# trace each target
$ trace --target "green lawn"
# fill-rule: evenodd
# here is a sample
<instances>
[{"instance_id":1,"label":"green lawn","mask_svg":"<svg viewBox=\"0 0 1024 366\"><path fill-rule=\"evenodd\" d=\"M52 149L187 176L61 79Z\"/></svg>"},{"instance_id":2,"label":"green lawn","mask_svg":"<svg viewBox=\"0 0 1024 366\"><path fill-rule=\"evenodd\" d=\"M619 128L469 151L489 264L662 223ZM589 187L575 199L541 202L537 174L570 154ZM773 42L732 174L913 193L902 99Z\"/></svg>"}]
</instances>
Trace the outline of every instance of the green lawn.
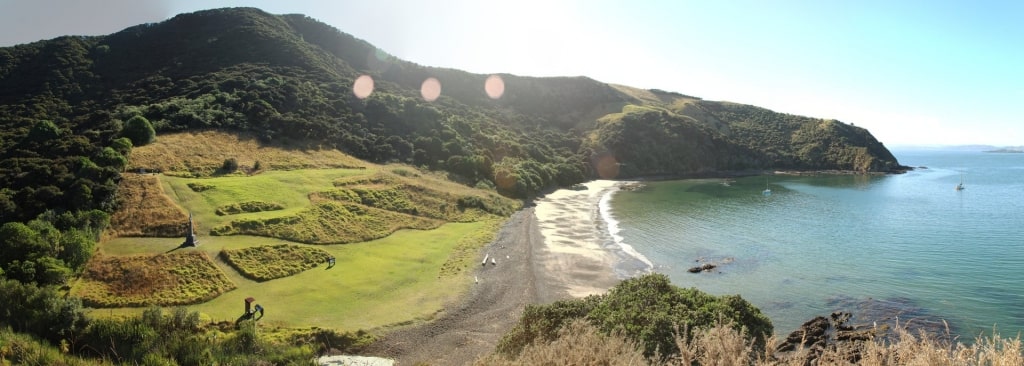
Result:
<instances>
[{"instance_id":1,"label":"green lawn","mask_svg":"<svg viewBox=\"0 0 1024 366\"><path fill-rule=\"evenodd\" d=\"M160 176L166 193L181 206L191 210L197 221L203 223L201 235L213 228L243 217L260 218L277 217L293 215L311 206L308 195L314 192L334 189L332 182L338 178L376 173L375 169L308 169L287 171L269 171L251 176L229 176L210 178L187 178L167 176ZM219 206L255 201L282 204L284 209L280 210L220 216L215 213ZM198 193L187 186L191 181L213 186L214 188Z\"/></svg>"},{"instance_id":2,"label":"green lawn","mask_svg":"<svg viewBox=\"0 0 1024 366\"><path fill-rule=\"evenodd\" d=\"M315 246L326 250L336 257L337 265L329 270L323 265L292 276L265 282L257 282L246 279L228 265L217 258L216 264L239 287L206 303L187 307L205 314L213 321L235 321L244 311L244 298L251 296L266 309L266 317L262 320L268 324L285 327L318 327L345 330L368 329L420 320L428 319L468 289L472 279L465 275L440 276L441 269L464 237L479 236L479 230L494 230L489 222L450 223L430 231L402 230L384 238L363 243ZM136 238L118 238L101 243L99 250L108 255L120 255L167 252L178 246L184 239ZM253 246L286 243L280 239L240 236L214 237L200 234L198 248L181 250L205 250L214 258L222 248L234 249ZM143 309L101 309L93 312L98 316L140 314ZM309 174L308 179L333 179L327 175ZM181 187L188 190L184 182L179 182ZM478 240L490 240L490 235ZM212 208L221 203L211 203ZM220 182L212 182L220 188Z\"/></svg>"}]
</instances>

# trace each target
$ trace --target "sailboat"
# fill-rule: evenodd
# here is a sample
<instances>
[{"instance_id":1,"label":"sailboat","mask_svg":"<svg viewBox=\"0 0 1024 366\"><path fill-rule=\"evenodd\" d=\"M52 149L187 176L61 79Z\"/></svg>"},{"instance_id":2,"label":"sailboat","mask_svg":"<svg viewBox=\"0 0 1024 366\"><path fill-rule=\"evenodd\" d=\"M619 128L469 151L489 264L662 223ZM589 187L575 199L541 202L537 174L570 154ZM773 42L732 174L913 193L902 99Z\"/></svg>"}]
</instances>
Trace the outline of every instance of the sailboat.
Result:
<instances>
[{"instance_id":1,"label":"sailboat","mask_svg":"<svg viewBox=\"0 0 1024 366\"><path fill-rule=\"evenodd\" d=\"M956 191L961 191L965 189L966 188L964 184L964 175L962 171L961 174L961 178L960 182L955 188Z\"/></svg>"},{"instance_id":2,"label":"sailboat","mask_svg":"<svg viewBox=\"0 0 1024 366\"><path fill-rule=\"evenodd\" d=\"M765 196L770 196L772 192L769 186L768 187L767 177L766 179L766 189L762 191L762 194Z\"/></svg>"}]
</instances>

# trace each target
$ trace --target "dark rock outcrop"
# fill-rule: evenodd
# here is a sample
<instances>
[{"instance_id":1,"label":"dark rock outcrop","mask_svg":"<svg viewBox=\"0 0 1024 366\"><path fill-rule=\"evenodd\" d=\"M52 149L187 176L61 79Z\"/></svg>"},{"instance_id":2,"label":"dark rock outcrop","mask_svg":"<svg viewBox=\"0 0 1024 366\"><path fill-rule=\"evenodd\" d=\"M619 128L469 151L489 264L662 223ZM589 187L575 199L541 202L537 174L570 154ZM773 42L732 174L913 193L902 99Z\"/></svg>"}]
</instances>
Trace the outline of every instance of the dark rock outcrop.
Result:
<instances>
[{"instance_id":1,"label":"dark rock outcrop","mask_svg":"<svg viewBox=\"0 0 1024 366\"><path fill-rule=\"evenodd\" d=\"M710 263L705 263L701 265L693 267L687 270L691 273L708 272L716 268L718 266L717 265Z\"/></svg>"},{"instance_id":2,"label":"dark rock outcrop","mask_svg":"<svg viewBox=\"0 0 1024 366\"><path fill-rule=\"evenodd\" d=\"M863 342L872 341L875 337L888 331L888 325L877 327L870 325L852 325L848 324L852 314L845 312L834 312L828 318L819 316L806 322L797 330L791 333L775 350L780 358L788 358L801 357L803 365L815 365L820 357L827 351L834 351L848 362L855 363L861 359L860 349Z\"/></svg>"}]
</instances>

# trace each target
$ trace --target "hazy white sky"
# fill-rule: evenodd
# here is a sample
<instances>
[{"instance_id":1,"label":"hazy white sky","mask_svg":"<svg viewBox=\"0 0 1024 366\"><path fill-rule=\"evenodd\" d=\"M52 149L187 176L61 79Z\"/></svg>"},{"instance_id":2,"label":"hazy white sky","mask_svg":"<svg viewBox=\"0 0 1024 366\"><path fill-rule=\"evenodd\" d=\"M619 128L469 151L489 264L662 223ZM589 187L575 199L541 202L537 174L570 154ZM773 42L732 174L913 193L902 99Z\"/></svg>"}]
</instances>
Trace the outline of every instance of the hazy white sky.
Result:
<instances>
[{"instance_id":1,"label":"hazy white sky","mask_svg":"<svg viewBox=\"0 0 1024 366\"><path fill-rule=\"evenodd\" d=\"M0 0L0 47L66 35L103 35L140 23L162 21L179 13L228 6L254 6L275 14L303 13L370 42L389 54L423 65L455 68L477 73L503 72L532 76L588 76L604 82L675 91L708 99L752 104L787 113L835 119L865 127L887 146L910 144L971 144L1024 145L1024 1L768 1L707 1L703 0L629 1L523 1L396 1L292 1Z\"/></svg>"}]
</instances>

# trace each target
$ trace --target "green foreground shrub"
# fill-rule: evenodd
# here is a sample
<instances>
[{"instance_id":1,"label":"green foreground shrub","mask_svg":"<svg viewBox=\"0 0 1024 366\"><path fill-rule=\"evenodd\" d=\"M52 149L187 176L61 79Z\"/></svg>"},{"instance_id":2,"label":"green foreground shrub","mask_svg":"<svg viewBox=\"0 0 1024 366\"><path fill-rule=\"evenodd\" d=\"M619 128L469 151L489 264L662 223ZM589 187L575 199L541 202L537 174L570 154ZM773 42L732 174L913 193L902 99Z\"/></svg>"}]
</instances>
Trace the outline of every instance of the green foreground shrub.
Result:
<instances>
[{"instance_id":1,"label":"green foreground shrub","mask_svg":"<svg viewBox=\"0 0 1024 366\"><path fill-rule=\"evenodd\" d=\"M604 295L593 295L583 299L559 301L548 305L532 305L527 307L519 323L499 341L496 352L507 357L516 357L528 345L537 342L550 342L557 338L558 331L575 319L584 319L605 334L620 334L637 343L647 358L658 354L666 357L679 354L679 348L675 339L676 334L692 334L697 331L711 328L718 324L728 324L744 333L756 347L762 348L766 339L772 335L773 327L770 320L751 304L738 296L713 296L692 288L686 289L673 286L664 274L651 274L623 281Z\"/></svg>"}]
</instances>

